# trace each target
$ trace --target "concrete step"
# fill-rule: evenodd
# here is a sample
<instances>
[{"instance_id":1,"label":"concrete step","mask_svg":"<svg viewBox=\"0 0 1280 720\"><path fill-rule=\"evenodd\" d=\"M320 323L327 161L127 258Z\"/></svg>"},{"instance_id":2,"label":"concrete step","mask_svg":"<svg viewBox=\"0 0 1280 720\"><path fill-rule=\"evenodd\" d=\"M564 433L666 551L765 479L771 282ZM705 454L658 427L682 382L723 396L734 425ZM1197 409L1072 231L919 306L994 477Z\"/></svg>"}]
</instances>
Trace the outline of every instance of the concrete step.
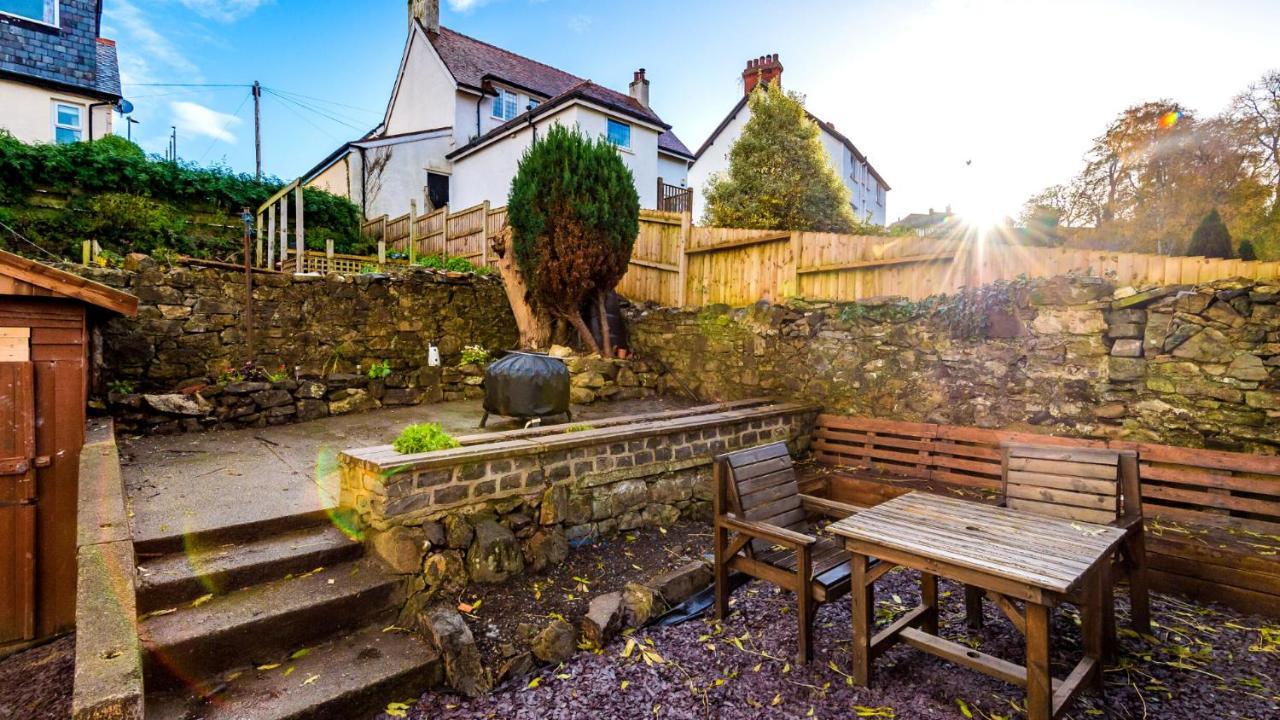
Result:
<instances>
[{"instance_id":1,"label":"concrete step","mask_svg":"<svg viewBox=\"0 0 1280 720\"><path fill-rule=\"evenodd\" d=\"M391 620L403 599L402 583L372 559L335 565L304 576L277 580L212 598L200 604L189 603L171 612L150 617L140 621L139 633L145 652L145 679L148 689L198 682L228 668L251 664L255 666L350 629L382 619Z\"/></svg>"},{"instance_id":2,"label":"concrete step","mask_svg":"<svg viewBox=\"0 0 1280 720\"><path fill-rule=\"evenodd\" d=\"M213 547L230 543L248 542L260 538L323 524L342 524L343 511L334 510L319 510L241 522L232 519L217 527L198 529L192 532L180 527L167 528L168 534L140 538L135 534L135 552L142 564L155 557L181 552L190 546Z\"/></svg>"},{"instance_id":3,"label":"concrete step","mask_svg":"<svg viewBox=\"0 0 1280 720\"><path fill-rule=\"evenodd\" d=\"M209 593L219 595L261 583L359 558L363 552L361 543L349 538L338 528L326 523L246 542L233 542L203 546L194 544L181 551L142 562L139 566L138 593L137 600L139 614L177 606Z\"/></svg>"},{"instance_id":4,"label":"concrete step","mask_svg":"<svg viewBox=\"0 0 1280 720\"><path fill-rule=\"evenodd\" d=\"M146 709L147 720L289 720L373 717L390 703L416 699L425 691L442 684L443 665L434 649L413 635L402 632L383 632L383 626L377 623L316 647L304 657L294 661L283 657L263 666L265 670L252 667L225 673L204 690L205 698L182 691L148 694Z\"/></svg>"}]
</instances>

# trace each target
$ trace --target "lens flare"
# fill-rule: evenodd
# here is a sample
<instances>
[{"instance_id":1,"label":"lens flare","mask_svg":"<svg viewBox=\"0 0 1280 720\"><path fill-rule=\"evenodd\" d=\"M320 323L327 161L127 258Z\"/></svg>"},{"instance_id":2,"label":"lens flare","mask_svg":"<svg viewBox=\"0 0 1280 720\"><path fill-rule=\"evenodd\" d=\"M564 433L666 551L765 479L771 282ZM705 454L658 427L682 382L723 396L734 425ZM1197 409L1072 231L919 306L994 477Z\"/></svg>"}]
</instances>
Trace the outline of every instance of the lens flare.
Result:
<instances>
[{"instance_id":1,"label":"lens flare","mask_svg":"<svg viewBox=\"0 0 1280 720\"><path fill-rule=\"evenodd\" d=\"M1168 111L1159 117L1158 124L1161 129L1169 129L1175 126L1181 117L1181 113L1177 111Z\"/></svg>"}]
</instances>

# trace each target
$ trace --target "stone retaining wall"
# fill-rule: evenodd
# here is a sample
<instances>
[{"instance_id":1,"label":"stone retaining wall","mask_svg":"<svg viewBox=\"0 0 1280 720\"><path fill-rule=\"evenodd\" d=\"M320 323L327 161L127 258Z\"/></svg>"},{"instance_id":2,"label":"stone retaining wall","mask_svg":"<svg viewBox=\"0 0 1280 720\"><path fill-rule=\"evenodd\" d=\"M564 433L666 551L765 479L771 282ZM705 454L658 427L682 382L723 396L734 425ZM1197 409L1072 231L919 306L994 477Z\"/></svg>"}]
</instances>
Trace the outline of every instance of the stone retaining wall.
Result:
<instances>
[{"instance_id":1,"label":"stone retaining wall","mask_svg":"<svg viewBox=\"0 0 1280 720\"><path fill-rule=\"evenodd\" d=\"M1096 278L1056 278L988 287L978 293L917 303L891 299L844 304L758 305L737 310L718 305L701 310L639 309L629 319L634 350L664 360L671 374L662 382L689 387L704 400L724 400L769 394L824 405L828 412L994 428L1023 429L1069 436L1125 439L1270 454L1280 453L1280 284L1242 279L1138 291Z\"/></svg>"},{"instance_id":2,"label":"stone retaining wall","mask_svg":"<svg viewBox=\"0 0 1280 720\"><path fill-rule=\"evenodd\" d=\"M486 442L414 456L398 456L387 447L345 451L339 456L342 506L356 509L374 550L401 573L417 575L417 590L429 595L464 585L467 581L498 582L528 568L539 569L563 560L571 541L646 526L666 526L682 516L710 517L710 464L715 454L778 440L788 441L796 453L806 451L817 407L788 403L731 408L716 412L677 411L659 419L573 432L493 433Z\"/></svg>"}]
</instances>

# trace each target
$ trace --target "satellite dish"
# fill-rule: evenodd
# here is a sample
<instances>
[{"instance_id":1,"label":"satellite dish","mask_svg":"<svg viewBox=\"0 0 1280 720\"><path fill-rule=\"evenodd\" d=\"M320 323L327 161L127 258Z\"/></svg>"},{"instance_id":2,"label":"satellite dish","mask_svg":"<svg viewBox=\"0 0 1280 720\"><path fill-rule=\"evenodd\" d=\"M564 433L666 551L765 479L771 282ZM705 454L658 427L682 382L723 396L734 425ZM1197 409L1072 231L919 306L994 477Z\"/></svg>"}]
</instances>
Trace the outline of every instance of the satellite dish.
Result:
<instances>
[{"instance_id":1,"label":"satellite dish","mask_svg":"<svg viewBox=\"0 0 1280 720\"><path fill-rule=\"evenodd\" d=\"M134 107L133 103L121 97L116 106L117 111L121 114L124 115L128 114L134 111Z\"/></svg>"}]
</instances>

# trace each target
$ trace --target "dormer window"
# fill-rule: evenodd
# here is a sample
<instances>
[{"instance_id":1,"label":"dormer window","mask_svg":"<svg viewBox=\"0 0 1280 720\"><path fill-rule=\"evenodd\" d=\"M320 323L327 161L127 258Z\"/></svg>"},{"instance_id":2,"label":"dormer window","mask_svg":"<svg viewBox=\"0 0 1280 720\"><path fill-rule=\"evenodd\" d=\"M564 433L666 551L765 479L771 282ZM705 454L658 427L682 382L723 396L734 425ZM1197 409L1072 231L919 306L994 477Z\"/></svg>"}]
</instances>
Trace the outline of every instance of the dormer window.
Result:
<instances>
[{"instance_id":1,"label":"dormer window","mask_svg":"<svg viewBox=\"0 0 1280 720\"><path fill-rule=\"evenodd\" d=\"M517 95L513 92L498 87L492 103L492 116L493 118L505 121L513 119L517 113Z\"/></svg>"},{"instance_id":2,"label":"dormer window","mask_svg":"<svg viewBox=\"0 0 1280 720\"><path fill-rule=\"evenodd\" d=\"M59 4L58 0L0 0L0 13L55 26L58 24L58 16Z\"/></svg>"}]
</instances>

